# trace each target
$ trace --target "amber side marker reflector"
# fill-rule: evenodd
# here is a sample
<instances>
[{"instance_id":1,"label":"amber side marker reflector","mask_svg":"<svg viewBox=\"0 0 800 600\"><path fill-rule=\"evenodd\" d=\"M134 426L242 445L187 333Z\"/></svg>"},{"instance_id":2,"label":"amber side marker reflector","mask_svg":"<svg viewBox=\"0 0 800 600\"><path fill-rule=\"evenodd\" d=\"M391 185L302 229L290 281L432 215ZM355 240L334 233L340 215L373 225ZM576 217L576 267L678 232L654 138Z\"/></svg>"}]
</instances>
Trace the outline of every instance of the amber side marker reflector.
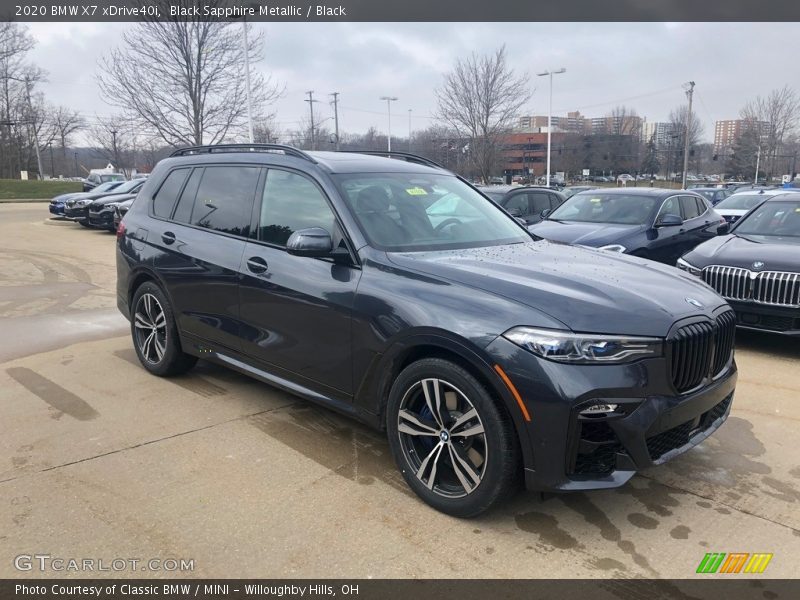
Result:
<instances>
[{"instance_id":1,"label":"amber side marker reflector","mask_svg":"<svg viewBox=\"0 0 800 600\"><path fill-rule=\"evenodd\" d=\"M525 421L530 422L531 418L529 413L519 393L505 372L499 365L495 365L494 369L501 378L515 399L524 417Z\"/></svg>"}]
</instances>

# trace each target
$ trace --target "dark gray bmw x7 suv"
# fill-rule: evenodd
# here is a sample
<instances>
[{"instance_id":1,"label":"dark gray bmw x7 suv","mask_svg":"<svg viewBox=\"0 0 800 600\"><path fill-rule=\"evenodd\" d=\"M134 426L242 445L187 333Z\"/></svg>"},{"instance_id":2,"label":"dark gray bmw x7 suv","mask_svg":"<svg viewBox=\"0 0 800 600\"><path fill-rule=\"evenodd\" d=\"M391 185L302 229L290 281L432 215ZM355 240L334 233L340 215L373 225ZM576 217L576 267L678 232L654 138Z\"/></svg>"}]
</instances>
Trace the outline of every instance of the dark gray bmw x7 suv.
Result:
<instances>
[{"instance_id":1,"label":"dark gray bmw x7 suv","mask_svg":"<svg viewBox=\"0 0 800 600\"><path fill-rule=\"evenodd\" d=\"M622 486L639 469L664 462L700 442L721 425L729 413L737 376L733 356L734 314L724 300L706 285L676 269L634 257L540 240L459 177L424 159L399 153L386 157L357 153L306 152L280 145L190 147L159 163L117 231L118 306L130 321L134 346L144 368L163 377L187 371L201 356L386 430L393 457L410 487L427 503L454 516L474 516L491 507L523 480L529 489L562 491Z\"/></svg>"}]
</instances>

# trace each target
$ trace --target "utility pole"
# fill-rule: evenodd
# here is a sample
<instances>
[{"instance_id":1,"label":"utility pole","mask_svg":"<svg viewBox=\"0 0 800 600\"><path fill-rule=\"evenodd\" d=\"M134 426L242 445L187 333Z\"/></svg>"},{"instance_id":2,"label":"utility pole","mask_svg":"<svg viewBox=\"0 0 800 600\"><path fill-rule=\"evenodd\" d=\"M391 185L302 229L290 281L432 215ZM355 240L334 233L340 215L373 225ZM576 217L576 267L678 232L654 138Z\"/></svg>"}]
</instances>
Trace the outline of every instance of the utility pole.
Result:
<instances>
[{"instance_id":1,"label":"utility pole","mask_svg":"<svg viewBox=\"0 0 800 600\"><path fill-rule=\"evenodd\" d=\"M757 153L757 159L755 173L754 185L758 183L758 176L760 165L761 145L759 140L759 143Z\"/></svg>"},{"instance_id":2,"label":"utility pole","mask_svg":"<svg viewBox=\"0 0 800 600\"><path fill-rule=\"evenodd\" d=\"M391 152L391 102L399 100L397 97L383 96L379 99L387 101L388 123L387 150L389 152Z\"/></svg>"},{"instance_id":3,"label":"utility pole","mask_svg":"<svg viewBox=\"0 0 800 600\"><path fill-rule=\"evenodd\" d=\"M78 154L77 152L73 152L74 164L74 168L75 176L77 177L79 176L78 161Z\"/></svg>"},{"instance_id":4,"label":"utility pole","mask_svg":"<svg viewBox=\"0 0 800 600\"><path fill-rule=\"evenodd\" d=\"M28 121L33 127L34 143L37 160L38 174L38 179L43 179L43 171L38 139L38 134L33 117L33 111L30 93L30 77L25 77L25 86L29 112L29 116Z\"/></svg>"},{"instance_id":5,"label":"utility pole","mask_svg":"<svg viewBox=\"0 0 800 600\"><path fill-rule=\"evenodd\" d=\"M412 149L412 123L411 121L412 109L409 108L408 111L408 138L409 136L408 145L408 149L410 153Z\"/></svg>"},{"instance_id":6,"label":"utility pole","mask_svg":"<svg viewBox=\"0 0 800 600\"><path fill-rule=\"evenodd\" d=\"M305 101L309 103L311 130L311 149L316 150L315 130L314 119L313 107L313 103L316 102L313 98L313 90L305 92L309 97Z\"/></svg>"},{"instance_id":7,"label":"utility pole","mask_svg":"<svg viewBox=\"0 0 800 600\"><path fill-rule=\"evenodd\" d=\"M114 169L118 169L119 165L118 164L118 159L117 144L116 139L118 131L116 129L109 131L112 135L112 152L114 164Z\"/></svg>"},{"instance_id":8,"label":"utility pole","mask_svg":"<svg viewBox=\"0 0 800 600\"><path fill-rule=\"evenodd\" d=\"M695 85L695 81L690 81L688 84L689 88L685 91L688 98L688 108L685 128L684 153L682 180L682 189L686 189L687 174L688 166L690 139L690 128L692 120L692 111L693 93Z\"/></svg>"},{"instance_id":9,"label":"utility pole","mask_svg":"<svg viewBox=\"0 0 800 600\"><path fill-rule=\"evenodd\" d=\"M52 143L51 141L50 143L48 143L50 158L51 173L50 174L51 179L54 178L54 161Z\"/></svg>"},{"instance_id":10,"label":"utility pole","mask_svg":"<svg viewBox=\"0 0 800 600\"><path fill-rule=\"evenodd\" d=\"M335 130L335 149L337 152L340 150L339 131L338 108L338 100L339 92L334 92L328 95L333 97L334 112Z\"/></svg>"},{"instance_id":11,"label":"utility pole","mask_svg":"<svg viewBox=\"0 0 800 600\"><path fill-rule=\"evenodd\" d=\"M245 16L243 23L243 44L246 87L247 114L248 118L248 126L249 142L254 144L253 117L252 110L251 87L249 56L248 28Z\"/></svg>"}]
</instances>

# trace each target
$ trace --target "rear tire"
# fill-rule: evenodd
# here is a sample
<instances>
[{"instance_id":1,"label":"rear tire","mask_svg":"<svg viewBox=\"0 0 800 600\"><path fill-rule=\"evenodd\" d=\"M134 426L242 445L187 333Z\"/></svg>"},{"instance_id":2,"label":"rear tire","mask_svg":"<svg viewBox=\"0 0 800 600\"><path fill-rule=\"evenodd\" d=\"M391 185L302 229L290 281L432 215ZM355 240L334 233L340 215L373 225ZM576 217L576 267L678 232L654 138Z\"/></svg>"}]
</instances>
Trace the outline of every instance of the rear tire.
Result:
<instances>
[{"instance_id":1,"label":"rear tire","mask_svg":"<svg viewBox=\"0 0 800 600\"><path fill-rule=\"evenodd\" d=\"M86 220L83 220L79 221L80 225L84 227L91 228L91 224L87 221Z\"/></svg>"},{"instance_id":2,"label":"rear tire","mask_svg":"<svg viewBox=\"0 0 800 600\"><path fill-rule=\"evenodd\" d=\"M519 450L516 434L511 418L480 382L461 366L443 359L421 359L403 370L392 385L387 406L387 428L390 447L396 463L407 483L420 498L435 509L456 517L467 518L476 516L488 510L511 494L518 482Z\"/></svg>"},{"instance_id":3,"label":"rear tire","mask_svg":"<svg viewBox=\"0 0 800 600\"><path fill-rule=\"evenodd\" d=\"M159 376L171 376L185 373L195 365L198 359L183 352L172 309L166 296L158 286L151 282L145 282L135 291L131 305L131 332L135 350L142 366L152 374Z\"/></svg>"}]
</instances>

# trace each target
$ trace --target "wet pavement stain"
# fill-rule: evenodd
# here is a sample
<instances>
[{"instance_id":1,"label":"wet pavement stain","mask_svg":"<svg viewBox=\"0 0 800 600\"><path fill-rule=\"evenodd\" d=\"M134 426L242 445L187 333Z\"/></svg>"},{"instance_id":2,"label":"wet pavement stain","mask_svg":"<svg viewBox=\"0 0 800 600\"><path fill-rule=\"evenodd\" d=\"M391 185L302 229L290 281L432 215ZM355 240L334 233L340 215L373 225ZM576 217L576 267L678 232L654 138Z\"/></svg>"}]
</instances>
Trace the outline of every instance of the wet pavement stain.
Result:
<instances>
[{"instance_id":1,"label":"wet pavement stain","mask_svg":"<svg viewBox=\"0 0 800 600\"><path fill-rule=\"evenodd\" d=\"M616 489L616 493L622 495L629 495L640 502L648 511L662 517L670 516L673 514L671 509L680 506L680 501L672 496L685 494L684 490L680 490L666 486L655 481L644 477L638 477L628 485Z\"/></svg>"},{"instance_id":2,"label":"wet pavement stain","mask_svg":"<svg viewBox=\"0 0 800 600\"><path fill-rule=\"evenodd\" d=\"M560 527L556 518L551 515L535 511L529 511L515 516L515 521L518 527L524 531L537 534L543 543L556 548L567 550L582 547L577 540L566 531Z\"/></svg>"},{"instance_id":3,"label":"wet pavement stain","mask_svg":"<svg viewBox=\"0 0 800 600\"><path fill-rule=\"evenodd\" d=\"M15 367L5 370L9 376L50 406L78 420L85 421L97 418L99 414L94 408L81 398L52 381L27 368L21 367Z\"/></svg>"},{"instance_id":4,"label":"wet pavement stain","mask_svg":"<svg viewBox=\"0 0 800 600\"><path fill-rule=\"evenodd\" d=\"M763 477L762 482L774 491L770 491L769 489L761 489L764 493L774 498L790 503L797 502L800 498L800 492L790 485L780 481L771 477Z\"/></svg>"},{"instance_id":5,"label":"wet pavement stain","mask_svg":"<svg viewBox=\"0 0 800 600\"><path fill-rule=\"evenodd\" d=\"M696 505L702 508L706 508L708 509L712 508L712 504L710 502L704 501L698 501L697 500Z\"/></svg>"},{"instance_id":6,"label":"wet pavement stain","mask_svg":"<svg viewBox=\"0 0 800 600\"><path fill-rule=\"evenodd\" d=\"M560 500L570 508L578 513L590 524L598 528L602 537L606 540L616 542L618 547L624 552L629 555L638 566L646 570L653 575L658 576L658 572L650 565L645 556L639 553L632 542L623 539L620 529L614 525L605 513L599 507L592 503L586 495L581 493L563 495Z\"/></svg>"},{"instance_id":7,"label":"wet pavement stain","mask_svg":"<svg viewBox=\"0 0 800 600\"><path fill-rule=\"evenodd\" d=\"M391 456L386 438L379 432L322 408L306 404L297 404L250 417L248 421L258 429L334 473L349 480L366 485L378 480L409 496L413 494L397 469Z\"/></svg>"},{"instance_id":8,"label":"wet pavement stain","mask_svg":"<svg viewBox=\"0 0 800 600\"><path fill-rule=\"evenodd\" d=\"M795 467L789 471L789 473L792 477L800 479L800 466L796 467Z\"/></svg>"},{"instance_id":9,"label":"wet pavement stain","mask_svg":"<svg viewBox=\"0 0 800 600\"><path fill-rule=\"evenodd\" d=\"M692 530L688 527L683 525L679 525L670 530L670 536L674 539L688 539L690 531Z\"/></svg>"},{"instance_id":10,"label":"wet pavement stain","mask_svg":"<svg viewBox=\"0 0 800 600\"><path fill-rule=\"evenodd\" d=\"M722 507L715 507L714 510L720 514L722 514L727 515L732 513L729 509Z\"/></svg>"},{"instance_id":11,"label":"wet pavement stain","mask_svg":"<svg viewBox=\"0 0 800 600\"><path fill-rule=\"evenodd\" d=\"M625 571L627 570L626 566L622 563L613 559L609 558L599 558L589 562L595 568L606 571Z\"/></svg>"},{"instance_id":12,"label":"wet pavement stain","mask_svg":"<svg viewBox=\"0 0 800 600\"><path fill-rule=\"evenodd\" d=\"M651 530L656 529L659 524L659 521L646 515L639 513L632 513L627 516L628 521L635 526L639 528Z\"/></svg>"}]
</instances>

